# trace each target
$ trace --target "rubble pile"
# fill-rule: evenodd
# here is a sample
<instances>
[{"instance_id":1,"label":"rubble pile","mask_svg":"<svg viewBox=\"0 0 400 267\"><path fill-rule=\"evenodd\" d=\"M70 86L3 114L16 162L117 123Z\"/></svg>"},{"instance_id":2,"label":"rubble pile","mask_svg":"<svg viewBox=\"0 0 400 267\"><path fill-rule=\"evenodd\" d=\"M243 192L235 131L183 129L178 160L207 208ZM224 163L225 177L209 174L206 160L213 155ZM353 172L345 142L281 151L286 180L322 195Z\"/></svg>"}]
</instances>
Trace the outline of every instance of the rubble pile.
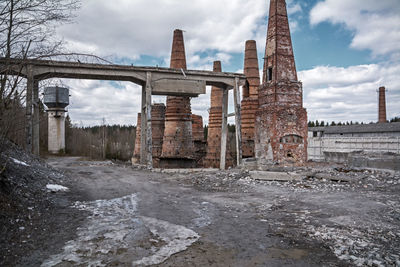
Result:
<instances>
[{"instance_id":1,"label":"rubble pile","mask_svg":"<svg viewBox=\"0 0 400 267\"><path fill-rule=\"evenodd\" d=\"M238 172L236 169L231 171L224 171L202 172L197 172L190 175L177 175L177 180L185 184L189 184L194 186L197 190L201 191L214 192L246 192L247 185L242 182L243 179L248 176L246 172Z\"/></svg>"},{"instance_id":2,"label":"rubble pile","mask_svg":"<svg viewBox=\"0 0 400 267\"><path fill-rule=\"evenodd\" d=\"M65 178L63 174L47 166L44 162L29 154L27 154L12 143L6 142L4 148L0 154L0 245L0 266L15 266L23 256L27 256L33 248L39 248L41 254L50 249L56 249L57 246L43 242L48 236L55 233L49 233L49 229L58 229L61 227L66 230L77 225L70 220L69 222L65 215L60 217L59 210L60 205L64 206L64 212L70 209L65 198L60 197L60 193L65 195L64 191L54 190L53 186L61 188ZM56 234L57 238L61 240L64 238ZM36 265L34 259L29 264ZM36 264L41 264L39 259Z\"/></svg>"}]
</instances>

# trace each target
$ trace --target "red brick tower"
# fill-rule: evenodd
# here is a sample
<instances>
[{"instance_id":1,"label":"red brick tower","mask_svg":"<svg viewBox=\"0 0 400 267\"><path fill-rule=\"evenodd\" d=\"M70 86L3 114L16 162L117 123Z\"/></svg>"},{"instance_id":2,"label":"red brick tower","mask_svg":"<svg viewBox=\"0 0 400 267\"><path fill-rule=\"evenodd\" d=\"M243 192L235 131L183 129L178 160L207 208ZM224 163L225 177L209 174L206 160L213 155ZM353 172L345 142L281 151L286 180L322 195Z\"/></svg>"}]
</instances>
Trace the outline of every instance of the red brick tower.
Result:
<instances>
[{"instance_id":1,"label":"red brick tower","mask_svg":"<svg viewBox=\"0 0 400 267\"><path fill-rule=\"evenodd\" d=\"M256 115L256 130L255 151L256 157L260 163L270 163L274 162L281 163L287 162L296 163L301 163L307 161L307 113L303 106L302 87L302 83L298 81L290 33L285 0L270 0L270 7L265 55L263 73L263 83L259 89L259 109Z\"/></svg>"},{"instance_id":2,"label":"red brick tower","mask_svg":"<svg viewBox=\"0 0 400 267\"><path fill-rule=\"evenodd\" d=\"M260 85L260 82L256 41L252 40L247 40L245 46L244 73L246 75L248 83L247 85L243 87L243 99L241 103L241 119L242 123L241 127L242 141L242 154L243 158L254 157L254 147L255 125L255 115L258 108L258 89Z\"/></svg>"},{"instance_id":3,"label":"red brick tower","mask_svg":"<svg viewBox=\"0 0 400 267\"><path fill-rule=\"evenodd\" d=\"M203 166L203 162L205 155L206 142L204 138L204 132L203 121L202 116L198 115L192 114L192 130L194 146L194 153L196 161L196 165L197 167L201 167Z\"/></svg>"},{"instance_id":4,"label":"red brick tower","mask_svg":"<svg viewBox=\"0 0 400 267\"><path fill-rule=\"evenodd\" d=\"M379 104L378 123L385 123L387 122L386 111L386 99L385 94L386 90L385 87L380 87L379 90Z\"/></svg>"},{"instance_id":5,"label":"red brick tower","mask_svg":"<svg viewBox=\"0 0 400 267\"><path fill-rule=\"evenodd\" d=\"M223 89L213 86L212 85L211 92L209 118L208 130L207 141L206 156L204 160L204 167L211 168L219 168L220 166L221 137L222 123L222 105ZM214 61L213 66L213 72L221 72L222 70L220 61ZM233 162L232 158L227 149L226 158L226 166L232 166Z\"/></svg>"},{"instance_id":6,"label":"red brick tower","mask_svg":"<svg viewBox=\"0 0 400 267\"><path fill-rule=\"evenodd\" d=\"M152 132L152 147L153 167L158 167L161 154L162 145L165 122L165 105L162 103L157 103L152 105L151 110ZM137 163L140 162L141 137L141 113L138 113L136 133L135 146L133 155L132 160L133 163Z\"/></svg>"},{"instance_id":7,"label":"red brick tower","mask_svg":"<svg viewBox=\"0 0 400 267\"><path fill-rule=\"evenodd\" d=\"M160 167L192 167L194 163L192 132L192 124L190 98L188 97L184 97L168 96L167 99L164 136L163 141ZM183 34L181 30L174 30L170 67L180 69L186 69L186 61L184 43Z\"/></svg>"}]
</instances>

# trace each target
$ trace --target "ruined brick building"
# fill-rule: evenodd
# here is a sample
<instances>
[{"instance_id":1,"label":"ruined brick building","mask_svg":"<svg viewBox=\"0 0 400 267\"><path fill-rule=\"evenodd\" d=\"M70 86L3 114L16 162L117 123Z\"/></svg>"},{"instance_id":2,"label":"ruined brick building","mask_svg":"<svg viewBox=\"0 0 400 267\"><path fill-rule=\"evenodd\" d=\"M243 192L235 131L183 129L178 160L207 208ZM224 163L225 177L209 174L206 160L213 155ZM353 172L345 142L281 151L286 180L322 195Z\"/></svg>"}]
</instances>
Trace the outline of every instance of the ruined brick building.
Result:
<instances>
[{"instance_id":1,"label":"ruined brick building","mask_svg":"<svg viewBox=\"0 0 400 267\"><path fill-rule=\"evenodd\" d=\"M256 114L255 154L259 163L266 163L303 162L307 160L307 113L303 106L302 83L298 81L292 45L285 0L270 0L270 6L268 27L263 72L263 81L258 93L259 97L259 109Z\"/></svg>"}]
</instances>

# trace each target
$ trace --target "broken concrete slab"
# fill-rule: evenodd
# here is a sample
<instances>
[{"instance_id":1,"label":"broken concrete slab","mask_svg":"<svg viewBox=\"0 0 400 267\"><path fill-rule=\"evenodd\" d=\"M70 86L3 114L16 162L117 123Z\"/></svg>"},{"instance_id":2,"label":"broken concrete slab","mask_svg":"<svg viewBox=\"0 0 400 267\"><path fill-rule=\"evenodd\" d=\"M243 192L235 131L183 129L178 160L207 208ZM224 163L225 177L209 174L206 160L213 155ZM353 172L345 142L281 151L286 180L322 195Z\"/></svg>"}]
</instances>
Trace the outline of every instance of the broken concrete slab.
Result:
<instances>
[{"instance_id":1,"label":"broken concrete slab","mask_svg":"<svg viewBox=\"0 0 400 267\"><path fill-rule=\"evenodd\" d=\"M316 173L314 176L315 178L323 180L323 179L332 181L337 182L350 182L351 180L348 176L338 175L334 175L327 173Z\"/></svg>"},{"instance_id":2,"label":"broken concrete slab","mask_svg":"<svg viewBox=\"0 0 400 267\"><path fill-rule=\"evenodd\" d=\"M183 173L183 174L199 172L217 172L220 170L216 168L196 168L178 169L167 169L153 168L153 171L157 172L166 173Z\"/></svg>"},{"instance_id":3,"label":"broken concrete slab","mask_svg":"<svg viewBox=\"0 0 400 267\"><path fill-rule=\"evenodd\" d=\"M302 175L295 173L279 172L259 171L250 171L249 173L251 178L256 180L273 181L289 181L302 180Z\"/></svg>"}]
</instances>

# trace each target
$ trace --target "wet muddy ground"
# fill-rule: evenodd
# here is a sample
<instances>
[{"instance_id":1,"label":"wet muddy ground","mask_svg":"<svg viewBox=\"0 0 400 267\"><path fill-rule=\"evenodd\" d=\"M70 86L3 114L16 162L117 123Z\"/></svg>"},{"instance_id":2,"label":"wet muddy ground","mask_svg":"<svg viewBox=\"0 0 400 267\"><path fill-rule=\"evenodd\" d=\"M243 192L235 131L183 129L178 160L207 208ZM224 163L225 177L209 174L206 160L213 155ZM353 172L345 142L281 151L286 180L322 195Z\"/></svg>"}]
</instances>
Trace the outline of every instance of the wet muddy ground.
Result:
<instances>
[{"instance_id":1,"label":"wet muddy ground","mask_svg":"<svg viewBox=\"0 0 400 267\"><path fill-rule=\"evenodd\" d=\"M190 173L164 173L105 162L86 161L76 158L65 157L47 159L48 164L64 173L64 177L59 184L68 187L70 191L50 193L53 198L68 198L69 204L61 206L53 219L66 219L65 229L56 223L57 229L48 229L55 232L65 232L60 239L56 233L52 239L50 234L43 241L43 246L49 243L58 243L43 253L34 252L44 249L39 246L32 247L21 262L23 266L39 262L45 266L221 266L400 266L400 173L366 170L358 171L334 168L328 166L294 170L302 179L284 182L254 180L248 172L239 170ZM342 177L335 180L331 177Z\"/></svg>"}]
</instances>

